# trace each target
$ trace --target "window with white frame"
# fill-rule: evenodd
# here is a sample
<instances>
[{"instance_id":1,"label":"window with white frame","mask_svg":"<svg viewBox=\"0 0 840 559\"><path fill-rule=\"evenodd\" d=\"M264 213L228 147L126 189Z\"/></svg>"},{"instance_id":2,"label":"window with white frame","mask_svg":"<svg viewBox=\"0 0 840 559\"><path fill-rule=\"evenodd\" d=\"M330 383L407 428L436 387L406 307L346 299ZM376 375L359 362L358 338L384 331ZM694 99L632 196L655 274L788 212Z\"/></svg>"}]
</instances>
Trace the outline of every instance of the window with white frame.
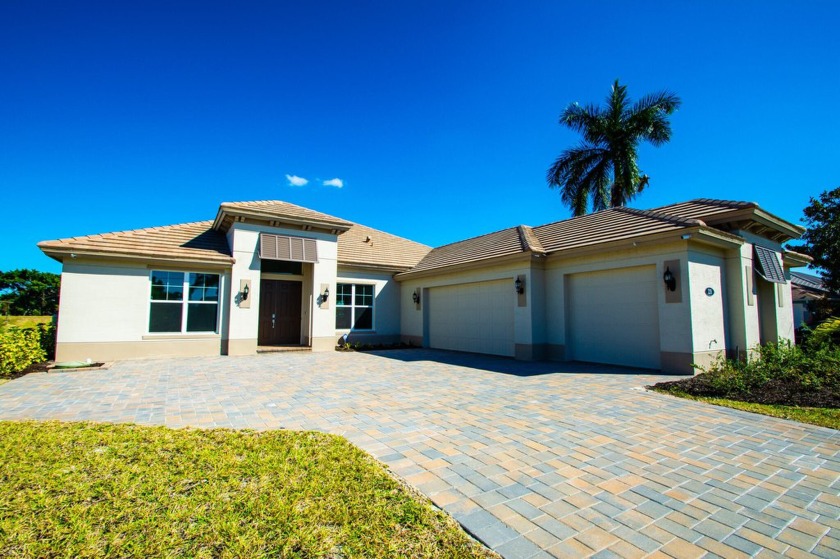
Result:
<instances>
[{"instance_id":1,"label":"window with white frame","mask_svg":"<svg viewBox=\"0 0 840 559\"><path fill-rule=\"evenodd\" d=\"M336 306L336 329L367 330L373 330L374 285L366 284L346 284L338 283L337 287Z\"/></svg>"},{"instance_id":2,"label":"window with white frame","mask_svg":"<svg viewBox=\"0 0 840 559\"><path fill-rule=\"evenodd\" d=\"M220 275L216 274L166 271L152 271L150 277L151 281L149 333L175 333L190 332L213 333L217 332Z\"/></svg>"}]
</instances>

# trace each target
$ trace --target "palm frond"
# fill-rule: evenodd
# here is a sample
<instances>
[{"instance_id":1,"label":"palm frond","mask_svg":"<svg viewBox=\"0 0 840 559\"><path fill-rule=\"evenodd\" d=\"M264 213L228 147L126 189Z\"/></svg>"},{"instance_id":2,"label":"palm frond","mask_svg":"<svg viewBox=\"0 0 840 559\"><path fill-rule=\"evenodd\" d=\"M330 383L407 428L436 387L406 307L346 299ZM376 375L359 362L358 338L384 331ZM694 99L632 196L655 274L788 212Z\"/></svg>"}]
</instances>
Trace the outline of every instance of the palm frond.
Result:
<instances>
[{"instance_id":1,"label":"palm frond","mask_svg":"<svg viewBox=\"0 0 840 559\"><path fill-rule=\"evenodd\" d=\"M575 102L567 107L560 117L559 122L573 130L582 134L585 140L593 144L597 144L603 141L604 129L605 125L603 116L599 107L593 105L581 106Z\"/></svg>"}]
</instances>

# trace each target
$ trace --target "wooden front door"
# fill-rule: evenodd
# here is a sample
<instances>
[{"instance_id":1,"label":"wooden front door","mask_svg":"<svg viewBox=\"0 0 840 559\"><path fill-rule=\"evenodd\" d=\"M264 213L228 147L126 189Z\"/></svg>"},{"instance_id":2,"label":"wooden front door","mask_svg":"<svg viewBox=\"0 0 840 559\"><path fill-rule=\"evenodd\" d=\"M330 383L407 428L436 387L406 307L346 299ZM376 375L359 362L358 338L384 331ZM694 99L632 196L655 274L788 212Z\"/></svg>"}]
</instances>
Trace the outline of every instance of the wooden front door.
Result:
<instances>
[{"instance_id":1,"label":"wooden front door","mask_svg":"<svg viewBox=\"0 0 840 559\"><path fill-rule=\"evenodd\" d=\"M265 346L291 344L299 344L301 337L301 282L277 280L262 279L260 283L260 303L258 345Z\"/></svg>"}]
</instances>

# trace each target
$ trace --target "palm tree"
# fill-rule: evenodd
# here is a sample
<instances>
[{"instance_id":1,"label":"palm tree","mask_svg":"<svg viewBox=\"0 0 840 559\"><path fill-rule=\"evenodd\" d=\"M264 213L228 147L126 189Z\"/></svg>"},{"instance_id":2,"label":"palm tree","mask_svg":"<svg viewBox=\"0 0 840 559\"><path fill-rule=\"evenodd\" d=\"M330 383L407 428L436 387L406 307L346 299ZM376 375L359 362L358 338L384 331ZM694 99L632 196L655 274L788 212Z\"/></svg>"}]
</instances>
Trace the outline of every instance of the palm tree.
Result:
<instances>
[{"instance_id":1,"label":"palm tree","mask_svg":"<svg viewBox=\"0 0 840 559\"><path fill-rule=\"evenodd\" d=\"M627 95L627 88L616 80L603 108L592 105L582 107L576 103L569 105L560 117L559 122L581 133L584 141L577 147L564 150L547 172L547 181L551 188L559 188L563 203L571 208L575 216L584 215L591 202L594 211L625 205L648 185L649 177L640 171L637 164L637 147L642 139L657 147L669 141L671 136L669 117L681 104L679 97L668 91L647 95L633 104Z\"/></svg>"}]
</instances>

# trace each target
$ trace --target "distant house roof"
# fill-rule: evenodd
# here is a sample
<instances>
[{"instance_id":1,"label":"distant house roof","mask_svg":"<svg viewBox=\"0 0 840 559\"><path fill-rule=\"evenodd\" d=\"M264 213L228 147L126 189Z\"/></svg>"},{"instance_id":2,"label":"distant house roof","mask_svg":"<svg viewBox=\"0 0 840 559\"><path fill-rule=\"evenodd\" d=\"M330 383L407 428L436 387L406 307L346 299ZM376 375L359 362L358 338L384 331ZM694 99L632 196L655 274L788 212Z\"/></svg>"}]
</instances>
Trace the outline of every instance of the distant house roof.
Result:
<instances>
[{"instance_id":1,"label":"distant house roof","mask_svg":"<svg viewBox=\"0 0 840 559\"><path fill-rule=\"evenodd\" d=\"M817 276L796 271L790 271L791 279L791 283L796 286L810 290L828 293L829 291L825 286L821 278Z\"/></svg>"},{"instance_id":2,"label":"distant house roof","mask_svg":"<svg viewBox=\"0 0 840 559\"><path fill-rule=\"evenodd\" d=\"M739 227L748 227L751 219L759 212L764 228L776 227L772 233L784 236L801 234L803 229L764 212L755 203L705 199L699 199L649 210L638 210L626 207L617 207L532 228L521 225L432 249L413 269L402 276L508 256L529 253L540 255L551 254L613 242L678 231L691 228L719 231L722 236L731 238L728 232L736 227L710 226L706 220L728 224L733 221Z\"/></svg>"},{"instance_id":3,"label":"distant house roof","mask_svg":"<svg viewBox=\"0 0 840 559\"><path fill-rule=\"evenodd\" d=\"M139 260L198 263L208 265L230 266L234 262L225 234L219 224L229 217L248 215L269 218L277 225L299 219L298 225L304 225L304 221L314 227L338 228L338 264L386 269L394 271L406 271L418 263L431 249L427 246L365 226L336 218L283 202L242 202L222 204L218 216L225 207L224 218L215 220L61 239L41 242L37 245L49 256L61 261L66 257L78 256L119 258Z\"/></svg>"}]
</instances>

